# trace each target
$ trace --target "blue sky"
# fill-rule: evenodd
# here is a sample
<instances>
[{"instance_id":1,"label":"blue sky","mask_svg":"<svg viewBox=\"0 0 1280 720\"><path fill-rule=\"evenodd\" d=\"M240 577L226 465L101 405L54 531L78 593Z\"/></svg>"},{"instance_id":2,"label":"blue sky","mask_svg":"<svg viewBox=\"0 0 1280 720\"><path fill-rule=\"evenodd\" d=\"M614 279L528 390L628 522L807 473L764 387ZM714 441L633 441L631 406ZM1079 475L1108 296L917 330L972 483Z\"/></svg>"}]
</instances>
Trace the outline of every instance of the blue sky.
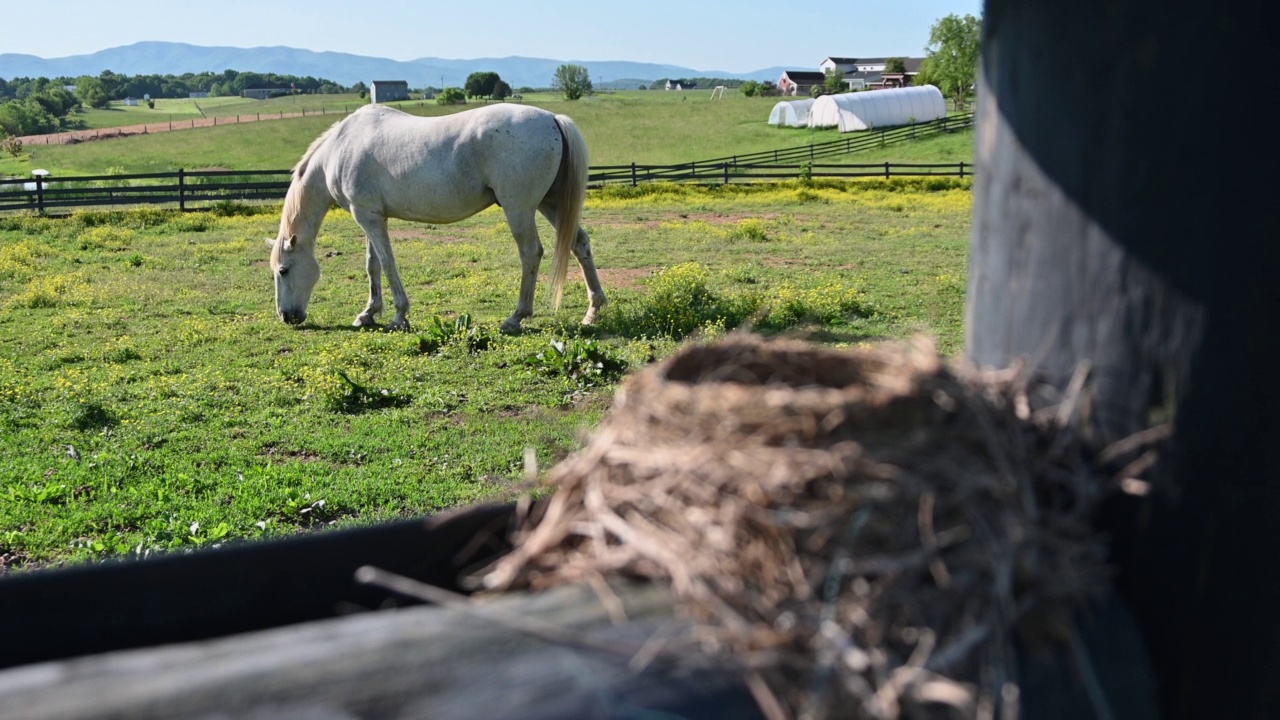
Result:
<instances>
[{"instance_id":1,"label":"blue sky","mask_svg":"<svg viewBox=\"0 0 1280 720\"><path fill-rule=\"evenodd\" d=\"M0 53L23 53L49 58L79 55L145 40L242 47L283 46L405 60L426 57L461 59L518 55L565 60L622 60L673 64L700 70L744 72L775 66L814 68L827 56L923 56L930 26L948 13L981 15L982 0L854 0L843 3L790 3L777 0L651 0L625 3L579 0L478 0L471 2L416 2L409 0L221 0L211 4L173 0L47 0L43 2L4 3L3 16L7 31L0 40Z\"/></svg>"}]
</instances>

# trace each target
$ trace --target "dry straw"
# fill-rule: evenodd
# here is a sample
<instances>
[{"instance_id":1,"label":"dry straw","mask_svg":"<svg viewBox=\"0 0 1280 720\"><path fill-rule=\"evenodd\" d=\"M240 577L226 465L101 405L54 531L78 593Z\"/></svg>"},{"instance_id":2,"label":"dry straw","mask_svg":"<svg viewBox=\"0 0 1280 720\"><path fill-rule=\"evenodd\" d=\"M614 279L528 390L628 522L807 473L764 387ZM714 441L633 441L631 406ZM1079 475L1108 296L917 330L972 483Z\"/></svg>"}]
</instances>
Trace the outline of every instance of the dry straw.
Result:
<instances>
[{"instance_id":1,"label":"dry straw","mask_svg":"<svg viewBox=\"0 0 1280 720\"><path fill-rule=\"evenodd\" d=\"M493 592L622 577L668 582L681 613L694 621L697 642L722 662L739 664L766 714L776 717L967 717L1017 714L1013 648L1071 648L1077 613L1109 591L1104 542L1090 527L1090 514L1121 477L1102 467L1078 428L1089 406L1085 371L1062 397L1037 385L1022 371L986 373L944 361L924 339L851 352L744 336L689 349L629 379L589 445L551 471L557 489L540 516L517 531L515 550L486 571L482 583ZM1106 460L1123 463L1147 448L1132 442Z\"/></svg>"}]
</instances>

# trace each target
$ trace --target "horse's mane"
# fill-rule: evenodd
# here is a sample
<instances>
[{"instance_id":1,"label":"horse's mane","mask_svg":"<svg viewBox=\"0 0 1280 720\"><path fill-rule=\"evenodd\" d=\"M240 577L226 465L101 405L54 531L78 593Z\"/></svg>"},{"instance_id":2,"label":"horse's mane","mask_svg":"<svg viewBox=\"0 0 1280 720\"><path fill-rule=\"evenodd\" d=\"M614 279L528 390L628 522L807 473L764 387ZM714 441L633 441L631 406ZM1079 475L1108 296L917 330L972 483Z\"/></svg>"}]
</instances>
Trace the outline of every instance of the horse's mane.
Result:
<instances>
[{"instance_id":1,"label":"horse's mane","mask_svg":"<svg viewBox=\"0 0 1280 720\"><path fill-rule=\"evenodd\" d=\"M286 195L283 211L283 215L291 229L300 211L301 182L310 162L315 154L336 131L345 118L334 123L311 143L293 169L291 185Z\"/></svg>"}]
</instances>

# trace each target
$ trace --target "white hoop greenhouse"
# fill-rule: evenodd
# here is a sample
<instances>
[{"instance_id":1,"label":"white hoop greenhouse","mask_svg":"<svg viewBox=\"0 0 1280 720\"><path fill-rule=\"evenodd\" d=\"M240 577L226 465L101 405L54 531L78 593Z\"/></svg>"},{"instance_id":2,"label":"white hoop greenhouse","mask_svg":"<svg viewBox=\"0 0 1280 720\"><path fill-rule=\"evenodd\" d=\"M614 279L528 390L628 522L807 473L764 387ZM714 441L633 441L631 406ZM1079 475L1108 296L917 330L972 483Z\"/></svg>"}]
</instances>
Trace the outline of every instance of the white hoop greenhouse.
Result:
<instances>
[{"instance_id":1,"label":"white hoop greenhouse","mask_svg":"<svg viewBox=\"0 0 1280 720\"><path fill-rule=\"evenodd\" d=\"M838 127L841 133L874 128L905 125L913 123L932 121L946 116L946 102L939 89L931 85L828 95L818 98L810 109L808 122L810 127Z\"/></svg>"},{"instance_id":2,"label":"white hoop greenhouse","mask_svg":"<svg viewBox=\"0 0 1280 720\"><path fill-rule=\"evenodd\" d=\"M789 127L808 127L810 110L816 101L811 98L801 100L779 102L773 107L768 121L769 125Z\"/></svg>"}]
</instances>

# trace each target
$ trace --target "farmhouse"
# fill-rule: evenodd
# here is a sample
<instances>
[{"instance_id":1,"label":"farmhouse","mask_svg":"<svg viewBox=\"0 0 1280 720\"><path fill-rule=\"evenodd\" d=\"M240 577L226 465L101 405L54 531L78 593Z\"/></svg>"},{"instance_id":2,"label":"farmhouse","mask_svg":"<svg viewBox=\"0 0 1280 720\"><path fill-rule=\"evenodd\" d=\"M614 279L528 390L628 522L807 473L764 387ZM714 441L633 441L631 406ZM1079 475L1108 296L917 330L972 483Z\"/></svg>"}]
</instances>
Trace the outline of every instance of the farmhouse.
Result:
<instances>
[{"instance_id":1,"label":"farmhouse","mask_svg":"<svg viewBox=\"0 0 1280 720\"><path fill-rule=\"evenodd\" d=\"M867 58L827 57L820 63L818 72L802 71L785 71L777 84L783 95L808 95L814 87L824 84L828 73L840 73L844 84L849 91L903 87L910 86L920 70L925 57L904 58L905 73L885 73L888 57Z\"/></svg>"},{"instance_id":2,"label":"farmhouse","mask_svg":"<svg viewBox=\"0 0 1280 720\"><path fill-rule=\"evenodd\" d=\"M380 81L376 80L370 82L371 94L371 103L376 104L409 99L408 81Z\"/></svg>"},{"instance_id":3,"label":"farmhouse","mask_svg":"<svg viewBox=\"0 0 1280 720\"><path fill-rule=\"evenodd\" d=\"M680 79L667 79L665 89L668 90L687 90L696 88L696 82L690 80Z\"/></svg>"},{"instance_id":4,"label":"farmhouse","mask_svg":"<svg viewBox=\"0 0 1280 720\"><path fill-rule=\"evenodd\" d=\"M824 84L826 77L823 72L787 70L782 73L777 84L782 95L798 96L808 96L814 86L820 86Z\"/></svg>"},{"instance_id":5,"label":"farmhouse","mask_svg":"<svg viewBox=\"0 0 1280 720\"><path fill-rule=\"evenodd\" d=\"M242 97L249 99L257 99L264 100L285 92L285 90L273 88L255 88L251 89L246 89L242 91Z\"/></svg>"}]
</instances>

